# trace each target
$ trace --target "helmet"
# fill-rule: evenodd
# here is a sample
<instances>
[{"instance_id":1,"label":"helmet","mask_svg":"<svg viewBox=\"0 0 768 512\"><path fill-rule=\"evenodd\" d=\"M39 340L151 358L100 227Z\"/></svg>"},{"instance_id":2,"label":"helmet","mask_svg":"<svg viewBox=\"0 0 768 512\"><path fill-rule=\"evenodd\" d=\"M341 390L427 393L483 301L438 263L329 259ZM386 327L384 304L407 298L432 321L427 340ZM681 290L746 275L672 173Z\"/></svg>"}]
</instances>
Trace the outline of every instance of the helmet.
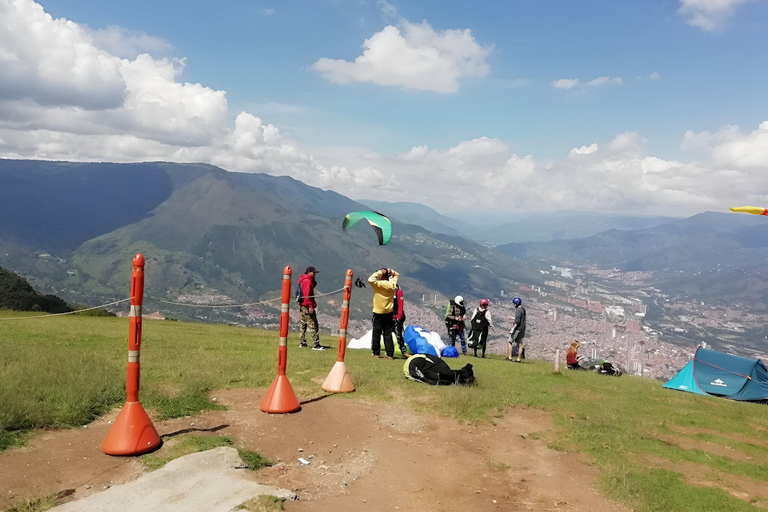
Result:
<instances>
[{"instance_id":1,"label":"helmet","mask_svg":"<svg viewBox=\"0 0 768 512\"><path fill-rule=\"evenodd\" d=\"M463 303L464 300L462 296L458 295L457 295L454 300L455 303L459 304Z\"/></svg>"},{"instance_id":2,"label":"helmet","mask_svg":"<svg viewBox=\"0 0 768 512\"><path fill-rule=\"evenodd\" d=\"M479 306L482 308L487 308L489 304L489 300L487 299L481 299L479 302Z\"/></svg>"},{"instance_id":3,"label":"helmet","mask_svg":"<svg viewBox=\"0 0 768 512\"><path fill-rule=\"evenodd\" d=\"M522 303L522 302L521 298L517 297L516 296L513 300L513 303L516 305L521 305Z\"/></svg>"}]
</instances>

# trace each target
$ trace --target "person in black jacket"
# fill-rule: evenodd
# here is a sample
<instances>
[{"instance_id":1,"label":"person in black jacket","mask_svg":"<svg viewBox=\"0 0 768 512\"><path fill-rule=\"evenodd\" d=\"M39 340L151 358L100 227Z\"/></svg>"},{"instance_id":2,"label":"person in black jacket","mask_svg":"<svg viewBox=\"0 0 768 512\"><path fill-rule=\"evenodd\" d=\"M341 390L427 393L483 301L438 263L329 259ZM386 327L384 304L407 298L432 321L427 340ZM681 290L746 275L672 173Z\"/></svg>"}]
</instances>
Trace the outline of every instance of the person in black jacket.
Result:
<instances>
[{"instance_id":1,"label":"person in black jacket","mask_svg":"<svg viewBox=\"0 0 768 512\"><path fill-rule=\"evenodd\" d=\"M489 327L494 330L491 314L488 309L489 305L489 299L481 299L479 302L479 307L475 308L470 320L470 334L468 340L469 342L468 347L474 349L474 356L477 357L478 348L482 350L482 358L487 357L485 356Z\"/></svg>"},{"instance_id":2,"label":"person in black jacket","mask_svg":"<svg viewBox=\"0 0 768 512\"><path fill-rule=\"evenodd\" d=\"M524 347L523 346L523 339L525 335L526 325L526 313L525 309L522 305L522 300L518 297L514 297L513 302L515 309L515 317L513 326L510 332L510 336L508 350L508 360L520 363L523 356ZM513 344L517 344L517 359L513 360Z\"/></svg>"}]
</instances>

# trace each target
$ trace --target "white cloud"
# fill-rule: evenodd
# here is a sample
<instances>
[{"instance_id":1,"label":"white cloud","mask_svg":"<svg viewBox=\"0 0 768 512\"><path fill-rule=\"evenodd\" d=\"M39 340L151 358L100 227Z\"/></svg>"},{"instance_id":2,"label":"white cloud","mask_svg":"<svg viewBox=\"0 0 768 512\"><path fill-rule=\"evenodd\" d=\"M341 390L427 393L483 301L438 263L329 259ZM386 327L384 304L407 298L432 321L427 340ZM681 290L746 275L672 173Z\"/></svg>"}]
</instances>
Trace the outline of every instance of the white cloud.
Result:
<instances>
[{"instance_id":1,"label":"white cloud","mask_svg":"<svg viewBox=\"0 0 768 512\"><path fill-rule=\"evenodd\" d=\"M266 8L259 11L262 14L266 16L270 16L274 14L275 13L275 9L273 8Z\"/></svg>"},{"instance_id":2,"label":"white cloud","mask_svg":"<svg viewBox=\"0 0 768 512\"><path fill-rule=\"evenodd\" d=\"M654 81L660 80L661 76L658 72L654 72L647 75L647 77L648 79Z\"/></svg>"},{"instance_id":3,"label":"white cloud","mask_svg":"<svg viewBox=\"0 0 768 512\"><path fill-rule=\"evenodd\" d=\"M648 154L645 137L633 132L620 133L609 141L573 148L564 159L540 160L531 155L517 155L509 145L498 139L483 137L462 142L445 150L416 146L405 153L376 160L376 168L385 174L393 174L400 184L399 188L381 193L382 199L423 202L440 210L508 210L575 209L676 215L691 214L710 209L726 211L731 204L762 201L768 185L768 120L756 130L743 134L729 126L714 134L685 134L684 141L707 144L708 158L694 161L679 161ZM320 159L343 160L349 167L362 166L365 162L348 151L342 156L327 152Z\"/></svg>"},{"instance_id":4,"label":"white cloud","mask_svg":"<svg viewBox=\"0 0 768 512\"><path fill-rule=\"evenodd\" d=\"M757 129L749 133L743 134L738 126L726 126L714 133L706 132L695 133L691 131L686 132L681 146L685 149L704 148L713 164L721 168L752 169L765 171L768 167L768 121L763 121Z\"/></svg>"},{"instance_id":5,"label":"white cloud","mask_svg":"<svg viewBox=\"0 0 768 512\"><path fill-rule=\"evenodd\" d=\"M551 86L556 89L563 89L567 90L578 86L581 81L577 78L575 79L561 79L551 82Z\"/></svg>"},{"instance_id":6,"label":"white cloud","mask_svg":"<svg viewBox=\"0 0 768 512\"><path fill-rule=\"evenodd\" d=\"M109 26L103 29L90 30L84 27L90 36L94 46L120 58L133 59L139 55L145 53L155 56L161 56L170 54L174 48L167 40L149 35L142 31L130 30L117 26Z\"/></svg>"},{"instance_id":7,"label":"white cloud","mask_svg":"<svg viewBox=\"0 0 768 512\"><path fill-rule=\"evenodd\" d=\"M737 6L750 0L680 0L680 6L678 11L687 19L686 24L698 27L706 31L712 32L721 30L726 20L730 17Z\"/></svg>"},{"instance_id":8,"label":"white cloud","mask_svg":"<svg viewBox=\"0 0 768 512\"><path fill-rule=\"evenodd\" d=\"M550 85L554 89L568 90L572 89L581 88L581 89L599 87L605 85L623 85L623 80L619 77L600 76L596 78L585 82L582 82L579 78L569 79L561 79L552 81Z\"/></svg>"},{"instance_id":9,"label":"white cloud","mask_svg":"<svg viewBox=\"0 0 768 512\"><path fill-rule=\"evenodd\" d=\"M459 80L465 77L482 77L488 75L489 65L486 61L494 47L478 44L469 29L446 30L437 32L425 21L417 24L402 19L395 25L389 25L363 42L363 54L350 61L340 59L319 58L311 67L333 83L344 84L355 82L370 82L378 85L400 87L405 89L429 91L447 94L457 92L459 88ZM387 2L379 2L384 12L390 16L396 16L396 10Z\"/></svg>"},{"instance_id":10,"label":"white cloud","mask_svg":"<svg viewBox=\"0 0 768 512\"><path fill-rule=\"evenodd\" d=\"M168 51L161 39L115 27L93 31L66 19L54 19L32 0L0 0L0 157L85 161L115 161L120 162L162 160L184 162L207 162L235 171L292 175L310 184L328 188L345 181L353 184L375 175L374 170L365 167L340 170L326 169L294 143L284 138L276 127L249 113L240 112L232 128L228 123L229 109L225 92L180 80L184 67L184 59L155 58L146 53L130 56L139 51Z\"/></svg>"},{"instance_id":11,"label":"white cloud","mask_svg":"<svg viewBox=\"0 0 768 512\"><path fill-rule=\"evenodd\" d=\"M737 126L727 126L713 132L685 132L682 148L700 152L702 157L685 163L648 154L644 137L631 131L575 148L562 158L548 161L515 152L509 143L489 136L462 141L446 149L417 145L399 155L376 154L369 148L323 148L310 154L276 128L250 112L240 112L233 123L225 92L182 81L184 59L156 58L146 53L123 59L96 45L93 35L74 22L52 18L30 0L0 0L0 157L82 161L151 161L206 162L234 171L289 175L308 183L355 197L370 196L374 189L384 199L418 201L446 210L459 208L463 210L570 208L676 214L726 208L732 203L760 202L768 185L768 120L752 131L743 131ZM600 77L596 85L607 85L613 79Z\"/></svg>"},{"instance_id":12,"label":"white cloud","mask_svg":"<svg viewBox=\"0 0 768 512\"><path fill-rule=\"evenodd\" d=\"M590 154L595 152L599 149L597 144L595 142L589 146L582 146L579 148L574 148L569 151L569 156L581 155L585 155Z\"/></svg>"}]
</instances>

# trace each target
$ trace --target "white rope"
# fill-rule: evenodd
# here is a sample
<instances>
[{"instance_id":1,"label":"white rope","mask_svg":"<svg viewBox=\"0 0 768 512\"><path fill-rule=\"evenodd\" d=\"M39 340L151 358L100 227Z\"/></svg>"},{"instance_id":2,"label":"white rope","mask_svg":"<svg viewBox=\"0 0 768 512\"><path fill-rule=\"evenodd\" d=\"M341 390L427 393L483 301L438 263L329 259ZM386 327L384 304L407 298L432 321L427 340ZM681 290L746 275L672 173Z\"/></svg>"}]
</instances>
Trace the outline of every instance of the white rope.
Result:
<instances>
[{"instance_id":1,"label":"white rope","mask_svg":"<svg viewBox=\"0 0 768 512\"><path fill-rule=\"evenodd\" d=\"M200 308L233 308L249 306L253 306L257 305L264 304L281 300L281 297L274 298L261 301L257 302L241 304L225 305L206 305L190 303L183 303L163 300L158 298L148 297L145 300L161 302L167 304L181 306L195 307Z\"/></svg>"},{"instance_id":2,"label":"white rope","mask_svg":"<svg viewBox=\"0 0 768 512\"><path fill-rule=\"evenodd\" d=\"M48 318L52 317L57 316L69 315L101 308L118 304L131 300L130 296L129 298L124 299L102 305L74 311L61 313L41 315L36 316L24 317L0 318L0 321L21 320Z\"/></svg>"},{"instance_id":3,"label":"white rope","mask_svg":"<svg viewBox=\"0 0 768 512\"><path fill-rule=\"evenodd\" d=\"M161 302L166 304L200 308L234 308L259 305L278 301L282 299L282 297L277 297L257 302L240 304L210 305L205 305L190 303L184 303L169 301L152 297L147 297L146 300ZM343 288L331 292L305 297L308 298L312 298L332 295L343 291L345 289Z\"/></svg>"},{"instance_id":4,"label":"white rope","mask_svg":"<svg viewBox=\"0 0 768 512\"><path fill-rule=\"evenodd\" d=\"M233 305L201 305L197 304L173 302L147 296L146 300L155 301L173 305L203 308L231 308L260 305L282 300L278 297L257 302ZM131 300L131 297L124 299L101 305L74 311L61 313L24 317L0 318L0 321L22 320L48 318L56 316L70 315L78 313L102 308L122 303ZM305 298L312 298L332 295L340 292L344 290L343 288L326 293L317 294Z\"/></svg>"}]
</instances>

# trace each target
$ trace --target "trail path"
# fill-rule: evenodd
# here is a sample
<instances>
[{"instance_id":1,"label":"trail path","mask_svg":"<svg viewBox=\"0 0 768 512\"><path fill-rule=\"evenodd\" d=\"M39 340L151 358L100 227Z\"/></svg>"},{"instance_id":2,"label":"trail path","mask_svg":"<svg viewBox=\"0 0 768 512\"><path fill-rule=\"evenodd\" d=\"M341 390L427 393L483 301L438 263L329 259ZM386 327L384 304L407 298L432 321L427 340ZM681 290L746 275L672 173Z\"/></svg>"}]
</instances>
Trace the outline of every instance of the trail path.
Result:
<instances>
[{"instance_id":1,"label":"trail path","mask_svg":"<svg viewBox=\"0 0 768 512\"><path fill-rule=\"evenodd\" d=\"M253 481L294 491L300 499L286 503L285 510L322 512L357 511L408 511L445 512L457 510L558 511L629 510L608 500L594 488L598 470L583 455L552 450L534 433L555 432L548 414L533 409L513 408L493 424L466 425L450 418L418 413L395 404L362 402L343 396L329 396L305 403L299 413L288 415L268 415L258 409L264 390L243 389L219 391L211 394L230 409L155 424L163 437L190 431L206 435L228 435L236 438L238 445L256 451L279 462L275 467L263 469L251 475ZM103 455L99 448L114 413L83 428L39 433L25 448L0 453L0 510L21 498L60 492L72 494L66 500L78 499L115 484L135 480L143 470L137 458L116 458ZM303 465L298 460L301 456L311 464Z\"/></svg>"}]
</instances>

